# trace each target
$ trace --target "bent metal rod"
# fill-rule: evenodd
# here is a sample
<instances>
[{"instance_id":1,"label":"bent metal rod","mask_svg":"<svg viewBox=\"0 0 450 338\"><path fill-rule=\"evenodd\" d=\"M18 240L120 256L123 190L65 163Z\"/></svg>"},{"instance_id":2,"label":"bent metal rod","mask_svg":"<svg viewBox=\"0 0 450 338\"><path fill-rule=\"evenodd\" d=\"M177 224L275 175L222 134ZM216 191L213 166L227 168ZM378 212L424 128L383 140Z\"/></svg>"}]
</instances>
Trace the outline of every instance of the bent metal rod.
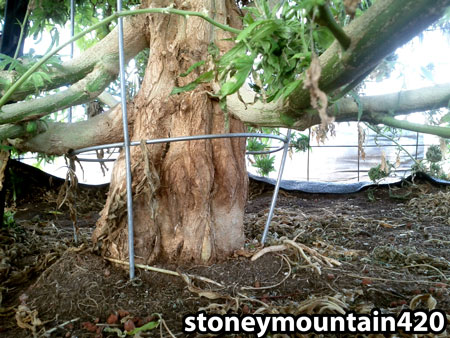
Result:
<instances>
[{"instance_id":1,"label":"bent metal rod","mask_svg":"<svg viewBox=\"0 0 450 338\"><path fill-rule=\"evenodd\" d=\"M286 160L286 159L291 137L291 130L288 129L287 137L269 134L253 133L237 133L219 134L201 135L177 137L146 140L145 144L155 144L210 139L248 137L269 138L278 140L284 142L281 147L272 150L264 151L250 151L246 154L265 154L272 153L283 150L282 158L275 187L267 220L262 237L261 242L264 245L273 215ZM125 142L116 143L87 147L70 152L68 156L75 156L90 151L114 148L123 148L125 146ZM134 254L134 236L132 232L130 234L130 225L129 228L129 252ZM134 279L134 256L129 258L130 263L130 279ZM132 205L131 202L128 206L128 220L132 219L133 213ZM91 162L96 161L101 161L101 159L88 159L78 158L79 161L87 161ZM134 140L133 142L129 142L129 146L136 146L142 143ZM126 156L127 168L130 168L130 158ZM131 187L129 188L127 183L127 196L131 194ZM131 178L131 174L127 177ZM131 268L133 264L133 271Z\"/></svg>"}]
</instances>

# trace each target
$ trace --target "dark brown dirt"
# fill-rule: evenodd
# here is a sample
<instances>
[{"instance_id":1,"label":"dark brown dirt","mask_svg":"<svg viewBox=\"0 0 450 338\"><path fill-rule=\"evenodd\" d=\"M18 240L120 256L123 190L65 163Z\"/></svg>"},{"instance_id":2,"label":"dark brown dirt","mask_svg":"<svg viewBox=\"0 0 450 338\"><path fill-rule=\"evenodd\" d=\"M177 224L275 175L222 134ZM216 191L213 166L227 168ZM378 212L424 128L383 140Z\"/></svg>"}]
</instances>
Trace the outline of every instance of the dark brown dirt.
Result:
<instances>
[{"instance_id":1,"label":"dark brown dirt","mask_svg":"<svg viewBox=\"0 0 450 338\"><path fill-rule=\"evenodd\" d=\"M282 244L288 238L340 262L340 266L321 264L313 268L293 248L274 253L268 253L253 262L247 256L257 251L270 203L272 187L252 181L245 222L247 241L246 248L223 262L208 266L158 266L170 270L211 279L222 286L194 278L190 286L178 276L137 269L137 280L129 282L127 270L98 256L90 243L90 236L105 197L106 190L81 187L77 195L77 212L80 235L78 246L73 243L72 224L68 209L57 210L55 203L61 181L48 185L48 177L44 176L38 180L19 185L25 192L8 206L15 212L16 224L0 229L0 292L0 337L27 337L33 335L32 325L27 329L19 328L15 317L18 310L24 315L41 320L35 326L38 337L46 333L52 337L114 337L119 336L106 330L124 329L124 324L139 326L151 321L157 321L160 315L168 329L176 336L184 336L181 329L183 315L204 309L211 313L295 313L305 301L312 299L333 301L345 310L366 313L376 306L385 312L395 314L414 305L413 299L419 295L436 300L436 307L450 313L449 279L450 275L450 191L422 182L395 188L378 188L347 195L305 194L281 191L266 247ZM163 336L170 336L161 321L160 327L151 331L142 332L141 336ZM320 308L309 308L312 314Z\"/></svg>"}]
</instances>

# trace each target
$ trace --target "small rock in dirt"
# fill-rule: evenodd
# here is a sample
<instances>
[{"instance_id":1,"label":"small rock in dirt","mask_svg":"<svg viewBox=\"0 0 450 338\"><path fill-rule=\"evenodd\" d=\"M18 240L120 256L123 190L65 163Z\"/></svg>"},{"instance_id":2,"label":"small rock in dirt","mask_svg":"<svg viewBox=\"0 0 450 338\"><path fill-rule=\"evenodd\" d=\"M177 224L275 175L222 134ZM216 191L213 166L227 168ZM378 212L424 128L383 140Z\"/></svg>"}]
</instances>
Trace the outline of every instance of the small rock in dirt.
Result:
<instances>
[{"instance_id":1,"label":"small rock in dirt","mask_svg":"<svg viewBox=\"0 0 450 338\"><path fill-rule=\"evenodd\" d=\"M107 320L107 323L110 324L115 324L117 323L119 318L118 317L116 314L110 314Z\"/></svg>"},{"instance_id":2,"label":"small rock in dirt","mask_svg":"<svg viewBox=\"0 0 450 338\"><path fill-rule=\"evenodd\" d=\"M94 324L90 322L85 322L81 323L82 328L83 328L90 332L96 332L97 330L97 326Z\"/></svg>"},{"instance_id":3,"label":"small rock in dirt","mask_svg":"<svg viewBox=\"0 0 450 338\"><path fill-rule=\"evenodd\" d=\"M129 311L128 311L121 309L122 310L118 310L117 312L120 318L123 318L129 315L130 314Z\"/></svg>"},{"instance_id":4,"label":"small rock in dirt","mask_svg":"<svg viewBox=\"0 0 450 338\"><path fill-rule=\"evenodd\" d=\"M373 284L373 281L372 280L368 278L364 278L361 283L365 286Z\"/></svg>"},{"instance_id":5,"label":"small rock in dirt","mask_svg":"<svg viewBox=\"0 0 450 338\"><path fill-rule=\"evenodd\" d=\"M124 330L128 332L129 332L135 329L135 325L133 321L133 320L130 319L128 320L124 323Z\"/></svg>"},{"instance_id":6,"label":"small rock in dirt","mask_svg":"<svg viewBox=\"0 0 450 338\"><path fill-rule=\"evenodd\" d=\"M110 270L107 268L104 270L104 275L105 277L109 277L111 274Z\"/></svg>"}]
</instances>

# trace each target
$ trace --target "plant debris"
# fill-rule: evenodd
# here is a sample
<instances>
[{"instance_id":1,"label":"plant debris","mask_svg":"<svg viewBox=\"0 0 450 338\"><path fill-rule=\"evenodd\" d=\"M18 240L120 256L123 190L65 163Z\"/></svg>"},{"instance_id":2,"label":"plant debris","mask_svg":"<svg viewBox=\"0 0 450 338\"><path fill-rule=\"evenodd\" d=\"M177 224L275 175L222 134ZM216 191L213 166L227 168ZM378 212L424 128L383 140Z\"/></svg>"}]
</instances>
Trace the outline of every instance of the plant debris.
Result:
<instances>
[{"instance_id":1,"label":"plant debris","mask_svg":"<svg viewBox=\"0 0 450 338\"><path fill-rule=\"evenodd\" d=\"M245 218L246 245L228 260L209 266L136 265L136 280L129 280L125 262L102 258L92 248L90 237L104 199L98 192L80 189L76 196L76 210L80 233L78 247L73 240L72 220L68 206L56 212L57 188L31 200L18 201L13 207L16 223L0 231L0 335L11 337L45 336L50 337L78 336L83 337L171 337L182 336L182 319L185 314L204 311L209 314L342 314L349 311L367 315L375 306L384 313L397 314L406 309L440 309L450 314L450 256L449 191L418 182L396 190L396 194L408 195L406 200L390 198L390 190L380 188L348 195L326 195L281 192L264 248L259 244L269 209L272 188L253 181Z\"/></svg>"}]
</instances>

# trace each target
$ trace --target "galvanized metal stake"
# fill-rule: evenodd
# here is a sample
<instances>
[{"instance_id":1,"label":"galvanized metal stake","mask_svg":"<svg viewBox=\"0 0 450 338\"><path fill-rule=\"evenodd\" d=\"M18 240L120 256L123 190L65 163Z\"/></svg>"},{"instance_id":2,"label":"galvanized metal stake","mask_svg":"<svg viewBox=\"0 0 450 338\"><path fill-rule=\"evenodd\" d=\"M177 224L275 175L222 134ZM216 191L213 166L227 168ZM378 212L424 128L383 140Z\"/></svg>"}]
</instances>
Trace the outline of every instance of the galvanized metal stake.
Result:
<instances>
[{"instance_id":1,"label":"galvanized metal stake","mask_svg":"<svg viewBox=\"0 0 450 338\"><path fill-rule=\"evenodd\" d=\"M75 23L74 21L75 11L74 0L71 0L70 5L70 11L71 31L71 35L70 33L71 39L74 35L74 27ZM73 58L74 50L74 43L73 41L70 45L70 56L71 60ZM68 114L68 122L71 123L72 121L72 107L69 107Z\"/></svg>"},{"instance_id":2,"label":"galvanized metal stake","mask_svg":"<svg viewBox=\"0 0 450 338\"><path fill-rule=\"evenodd\" d=\"M126 162L126 176L127 198L128 231L129 270L130 279L135 279L134 241L133 207L132 198L132 182L130 156L130 143L128 129L127 109L126 100L125 71L124 51L123 30L123 20L121 16L118 21L119 33L119 51L120 73L121 102L122 106L123 127L124 135L125 160ZM122 0L118 0L117 5L117 9L119 13L122 11Z\"/></svg>"},{"instance_id":3,"label":"galvanized metal stake","mask_svg":"<svg viewBox=\"0 0 450 338\"><path fill-rule=\"evenodd\" d=\"M276 183L275 188L272 199L268 217L264 230L261 241L261 244L264 245L268 232L271 221L273 216L274 210L276 203L280 185L285 165L287 154L289 147L291 136L291 129L288 129L286 140L284 147L283 153Z\"/></svg>"},{"instance_id":4,"label":"galvanized metal stake","mask_svg":"<svg viewBox=\"0 0 450 338\"><path fill-rule=\"evenodd\" d=\"M75 20L74 22L75 11L74 0L71 0L70 7L70 13L71 31L71 35L70 33L71 39L74 35L74 30ZM75 244L78 245L78 230L75 223L73 223L74 241ZM68 123L72 123L72 107L69 107L68 112ZM74 43L73 41L70 45L70 56L71 60L73 58L74 50ZM75 170L75 164L72 158L70 161L71 169L69 170ZM76 201L74 199L73 203L76 211Z\"/></svg>"}]
</instances>

